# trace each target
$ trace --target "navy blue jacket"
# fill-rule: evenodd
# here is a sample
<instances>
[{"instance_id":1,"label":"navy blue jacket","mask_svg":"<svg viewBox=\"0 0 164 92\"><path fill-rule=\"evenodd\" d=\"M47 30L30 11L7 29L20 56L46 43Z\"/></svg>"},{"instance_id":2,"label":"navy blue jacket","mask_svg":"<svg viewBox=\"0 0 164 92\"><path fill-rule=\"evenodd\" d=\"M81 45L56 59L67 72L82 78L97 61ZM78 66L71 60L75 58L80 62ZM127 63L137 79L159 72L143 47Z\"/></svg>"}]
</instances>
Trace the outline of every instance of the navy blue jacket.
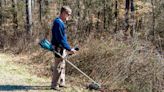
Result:
<instances>
[{"instance_id":1,"label":"navy blue jacket","mask_svg":"<svg viewBox=\"0 0 164 92\"><path fill-rule=\"evenodd\" d=\"M52 32L52 37L51 41L52 45L58 46L62 46L63 48L69 51L71 50L71 48L67 40L66 31L65 25L63 21L62 21L59 17L55 19L53 23Z\"/></svg>"}]
</instances>

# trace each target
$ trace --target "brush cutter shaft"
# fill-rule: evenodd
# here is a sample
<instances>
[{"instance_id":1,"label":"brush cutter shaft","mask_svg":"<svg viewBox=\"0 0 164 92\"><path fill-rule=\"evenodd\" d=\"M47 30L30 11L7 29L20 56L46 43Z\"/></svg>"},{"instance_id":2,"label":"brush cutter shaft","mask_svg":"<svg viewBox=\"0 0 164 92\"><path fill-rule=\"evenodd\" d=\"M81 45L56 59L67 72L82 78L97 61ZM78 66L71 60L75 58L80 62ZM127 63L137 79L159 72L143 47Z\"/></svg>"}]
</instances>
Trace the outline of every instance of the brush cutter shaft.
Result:
<instances>
[{"instance_id":1,"label":"brush cutter shaft","mask_svg":"<svg viewBox=\"0 0 164 92\"><path fill-rule=\"evenodd\" d=\"M98 84L97 83L96 81L95 81L86 74L81 70L68 60L60 55L59 53L54 50L54 54L55 53L58 55L64 60L76 69L86 77L94 83Z\"/></svg>"},{"instance_id":2,"label":"brush cutter shaft","mask_svg":"<svg viewBox=\"0 0 164 92\"><path fill-rule=\"evenodd\" d=\"M76 69L85 76L90 80L95 83L97 83L95 81L86 74L73 64L69 61L66 59L67 64L68 63Z\"/></svg>"}]
</instances>

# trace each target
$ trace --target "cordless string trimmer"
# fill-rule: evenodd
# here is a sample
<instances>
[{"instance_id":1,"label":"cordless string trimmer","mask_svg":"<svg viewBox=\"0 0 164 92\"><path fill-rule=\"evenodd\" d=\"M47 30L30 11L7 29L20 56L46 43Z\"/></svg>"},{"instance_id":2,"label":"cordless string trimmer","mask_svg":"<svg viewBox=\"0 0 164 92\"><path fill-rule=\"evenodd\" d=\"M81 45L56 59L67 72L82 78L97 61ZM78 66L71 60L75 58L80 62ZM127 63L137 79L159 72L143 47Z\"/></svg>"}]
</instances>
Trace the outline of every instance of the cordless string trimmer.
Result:
<instances>
[{"instance_id":1,"label":"cordless string trimmer","mask_svg":"<svg viewBox=\"0 0 164 92\"><path fill-rule=\"evenodd\" d=\"M101 85L99 84L91 78L85 73L81 70L68 60L67 59L66 57L63 57L59 54L61 53L56 52L53 47L48 40L44 39L40 41L39 44L41 47L47 50L52 51L52 52L57 54L58 55L64 60L72 66L86 77L91 81L93 82L86 87L91 90L93 90L91 89L98 90L101 88ZM78 51L80 49L77 47L73 48Z\"/></svg>"}]
</instances>

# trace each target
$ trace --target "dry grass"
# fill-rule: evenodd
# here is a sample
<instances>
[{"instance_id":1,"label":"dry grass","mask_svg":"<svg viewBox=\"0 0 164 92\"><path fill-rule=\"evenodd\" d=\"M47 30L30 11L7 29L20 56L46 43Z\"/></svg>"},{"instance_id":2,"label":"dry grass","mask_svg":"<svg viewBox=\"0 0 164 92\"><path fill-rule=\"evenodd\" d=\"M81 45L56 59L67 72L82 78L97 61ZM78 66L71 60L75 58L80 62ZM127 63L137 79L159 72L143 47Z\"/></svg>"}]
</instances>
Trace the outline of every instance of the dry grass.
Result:
<instances>
[{"instance_id":1,"label":"dry grass","mask_svg":"<svg viewBox=\"0 0 164 92\"><path fill-rule=\"evenodd\" d=\"M133 38L128 39L124 40L120 34L115 34L114 37L108 35L108 37L99 37L99 38L92 35L88 37L88 38L84 44L84 45L80 46L80 51L76 55L68 59L71 61L77 66L85 72L94 79L96 80L103 85L103 89L107 90L109 90L104 92L116 92L113 90L121 90L121 91L125 89L129 90L131 92L162 92L164 89L164 65L162 55L160 55L154 46L150 42ZM34 51L30 50L30 52L34 52L35 50L35 53L29 53L28 57L26 57L31 59L28 61L23 61L23 64L28 64L31 71L39 76L50 76L51 66L51 61L53 60L53 56L52 53L44 51L40 47L35 45L36 46L30 47ZM87 82L87 79L81 76L80 73L70 66L68 64L67 69L67 74L73 76L83 80L78 80L77 85L84 84L84 82ZM37 47L37 53L36 51L35 47L36 49ZM75 83L74 81L73 84Z\"/></svg>"},{"instance_id":2,"label":"dry grass","mask_svg":"<svg viewBox=\"0 0 164 92\"><path fill-rule=\"evenodd\" d=\"M105 41L103 40L98 39L96 40L91 40L84 46L82 48L78 56L74 57L73 61L77 60L76 61L75 64L92 77L96 80L97 80L104 85L104 88L109 89L116 89L121 88L130 90L132 92L160 92L164 90L164 69L164 65L162 56L159 55L155 48L151 43L140 40L134 39L129 39L125 41L120 41L113 39L109 39ZM68 66L69 73L77 75L77 74L80 74L73 69L74 68L69 67Z\"/></svg>"}]
</instances>

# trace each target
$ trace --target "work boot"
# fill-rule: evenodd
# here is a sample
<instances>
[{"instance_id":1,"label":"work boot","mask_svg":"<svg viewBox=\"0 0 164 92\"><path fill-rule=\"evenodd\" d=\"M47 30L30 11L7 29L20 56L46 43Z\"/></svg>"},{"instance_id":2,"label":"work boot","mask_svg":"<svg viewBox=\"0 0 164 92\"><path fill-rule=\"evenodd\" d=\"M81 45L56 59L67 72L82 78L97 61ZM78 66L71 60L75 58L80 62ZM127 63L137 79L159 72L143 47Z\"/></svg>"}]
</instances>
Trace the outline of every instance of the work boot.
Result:
<instances>
[{"instance_id":1,"label":"work boot","mask_svg":"<svg viewBox=\"0 0 164 92\"><path fill-rule=\"evenodd\" d=\"M64 88L68 88L68 86L66 85L59 85L59 87Z\"/></svg>"},{"instance_id":2,"label":"work boot","mask_svg":"<svg viewBox=\"0 0 164 92\"><path fill-rule=\"evenodd\" d=\"M57 87L51 87L52 90L60 91L61 89L60 90L59 86L55 86Z\"/></svg>"}]
</instances>

